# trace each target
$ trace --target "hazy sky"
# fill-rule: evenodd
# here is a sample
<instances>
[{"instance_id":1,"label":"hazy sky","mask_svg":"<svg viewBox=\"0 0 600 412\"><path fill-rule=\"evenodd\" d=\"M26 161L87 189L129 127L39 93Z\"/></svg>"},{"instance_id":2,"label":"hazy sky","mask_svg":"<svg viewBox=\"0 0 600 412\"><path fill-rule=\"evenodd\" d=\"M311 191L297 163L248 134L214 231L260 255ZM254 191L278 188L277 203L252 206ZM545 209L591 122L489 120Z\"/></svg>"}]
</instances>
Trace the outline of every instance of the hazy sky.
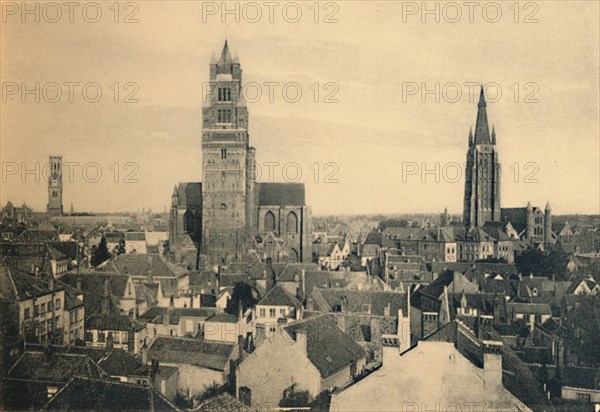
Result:
<instances>
[{"instance_id":1,"label":"hazy sky","mask_svg":"<svg viewBox=\"0 0 600 412\"><path fill-rule=\"evenodd\" d=\"M422 15L421 2L337 2L333 3L277 2L270 22L269 9L263 2L227 6L240 13L221 15L221 2L153 2L122 3L117 17L112 2L96 3L103 14L95 24L96 8L77 6L69 22L69 8L61 2L61 17L54 8L38 4L40 16L23 14L21 3L3 2L1 42L2 97L0 157L3 165L0 201L26 202L36 210L45 210L47 199L46 182L34 172L22 177L22 165L33 170L40 163L40 176L49 154L62 154L64 162L76 162L72 183L65 172L64 197L65 211L73 204L76 211L134 211L142 207L163 211L177 182L201 180L201 106L211 55L219 56L226 37L233 54L238 54L248 86L251 140L265 181L268 162L279 162L274 180L283 182L282 165L299 164L313 214L436 212L447 206L450 212L462 213L464 173L456 179L456 164L464 164L469 128L475 124L478 92L468 84L497 84L503 95L487 107L490 124L495 125L502 168L502 207L524 206L528 200L542 208L549 199L555 213L600 213L598 1L555 1L523 2L497 2L483 10L483 1L470 18L468 5L458 2L462 15L455 24L456 9L446 3L427 2L432 11L437 6L441 16ZM96 104L85 100L81 89L88 83L85 99L95 98L94 82L103 94ZM23 86L33 90L37 81L40 95L22 94ZM277 82L272 102L269 97L269 82ZM61 99L53 104L57 89L52 83L60 84ZM436 82L441 92L421 95L421 89L435 90ZM69 82L75 82L73 98L69 101ZM103 175L94 183L95 163ZM123 102L132 91L137 102ZM131 171L137 183L124 182ZM260 86L263 95L255 100L256 85ZM297 84L303 95L294 103ZM294 24L298 4L303 15ZM262 18L257 19L255 5L261 6ZM295 178L295 168L288 168L288 178ZM497 87L487 89L493 101ZM337 182L325 181L332 171ZM433 171L421 177L422 166ZM497 18L495 5L500 5L501 17ZM81 175L85 164L88 180Z\"/></svg>"}]
</instances>

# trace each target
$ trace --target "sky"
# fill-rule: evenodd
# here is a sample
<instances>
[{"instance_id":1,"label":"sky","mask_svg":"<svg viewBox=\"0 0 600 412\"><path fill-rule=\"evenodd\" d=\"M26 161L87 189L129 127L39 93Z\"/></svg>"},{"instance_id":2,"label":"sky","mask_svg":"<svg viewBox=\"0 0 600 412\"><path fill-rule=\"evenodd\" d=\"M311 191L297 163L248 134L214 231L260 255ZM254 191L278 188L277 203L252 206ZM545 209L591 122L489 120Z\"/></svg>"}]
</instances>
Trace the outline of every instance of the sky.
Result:
<instances>
[{"instance_id":1,"label":"sky","mask_svg":"<svg viewBox=\"0 0 600 412\"><path fill-rule=\"evenodd\" d=\"M250 143L256 148L262 181L300 181L306 184L307 201L315 215L441 212L462 213L465 163L469 129L475 126L479 84L486 86L488 121L495 126L502 173L502 207L525 206L528 201L543 208L549 200L555 214L600 213L599 80L599 2L584 1L483 2L471 11L467 2L280 2L228 3L226 11L220 2L146 2L77 4L71 11L65 3L38 3L2 2L1 55L2 102L0 117L1 203L27 204L36 210L45 211L47 195L44 167L50 154L61 154L65 163L63 201L65 210L100 212L168 209L175 183L202 180L201 115L211 56L219 56L225 40L242 65L249 116Z\"/></svg>"}]
</instances>

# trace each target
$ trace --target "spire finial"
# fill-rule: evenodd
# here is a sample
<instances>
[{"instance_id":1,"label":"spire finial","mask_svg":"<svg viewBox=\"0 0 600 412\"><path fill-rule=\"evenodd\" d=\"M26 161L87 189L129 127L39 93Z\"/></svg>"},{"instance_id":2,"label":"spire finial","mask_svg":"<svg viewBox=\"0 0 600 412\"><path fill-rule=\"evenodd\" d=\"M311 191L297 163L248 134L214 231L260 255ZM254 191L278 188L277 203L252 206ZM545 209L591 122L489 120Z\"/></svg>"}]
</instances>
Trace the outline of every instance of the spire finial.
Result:
<instances>
[{"instance_id":1,"label":"spire finial","mask_svg":"<svg viewBox=\"0 0 600 412\"><path fill-rule=\"evenodd\" d=\"M472 126L470 127L469 136L469 145L471 146L473 143L473 139Z\"/></svg>"},{"instance_id":2,"label":"spire finial","mask_svg":"<svg viewBox=\"0 0 600 412\"><path fill-rule=\"evenodd\" d=\"M478 107L486 107L486 104L484 92L484 88L483 84L480 84L480 96L479 100Z\"/></svg>"},{"instance_id":3,"label":"spire finial","mask_svg":"<svg viewBox=\"0 0 600 412\"><path fill-rule=\"evenodd\" d=\"M492 130L492 144L496 145L496 140L495 125L493 125Z\"/></svg>"}]
</instances>

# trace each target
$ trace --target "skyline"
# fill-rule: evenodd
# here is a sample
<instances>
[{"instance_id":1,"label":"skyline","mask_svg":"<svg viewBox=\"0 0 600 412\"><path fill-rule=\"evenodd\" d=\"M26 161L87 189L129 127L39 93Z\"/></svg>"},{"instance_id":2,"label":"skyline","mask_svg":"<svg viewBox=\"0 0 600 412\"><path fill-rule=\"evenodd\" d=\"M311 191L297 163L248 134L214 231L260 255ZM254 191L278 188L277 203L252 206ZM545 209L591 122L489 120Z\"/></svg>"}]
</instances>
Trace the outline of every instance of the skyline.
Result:
<instances>
[{"instance_id":1,"label":"skyline","mask_svg":"<svg viewBox=\"0 0 600 412\"><path fill-rule=\"evenodd\" d=\"M496 128L502 173L502 207L544 206L549 200L556 214L599 213L598 108L598 49L586 56L568 47L571 41L591 42L599 36L593 20L599 5L582 3L586 7L542 3L539 23L527 26L502 21L491 30L487 22L459 26L412 23L395 27L392 17L399 6L381 3L382 11L362 10L381 23L371 38L355 33L361 8L355 4L340 3L338 23L330 25L307 23L242 24L203 23L200 14L183 12L188 7L168 6L172 14L161 17L161 4L142 4L137 24L115 28L113 22L84 29L78 24L3 24L2 31L3 98L7 82L98 82L107 98L94 105L84 102L37 103L8 101L2 104L2 170L8 162L45 165L50 154L62 154L64 162L99 163L104 177L94 185L79 178L64 184L64 206L67 211L72 201L78 212L134 211L143 207L161 212L169 203L174 184L201 180L201 108L211 55L218 55L226 37L234 55L238 53L246 82L263 85L263 97L256 103L248 102L250 141L257 150L257 162L263 166L272 161L300 164L308 202L315 215L352 214L440 213L447 206L450 213L461 214L465 181L435 183L431 174L424 184L415 174L402 181L402 165L435 165L464 164L469 130L475 126L479 82L500 84L504 98L488 104L488 120ZM30 181L24 184L10 175L2 186L0 202L26 203L36 210L46 210L47 183ZM422 101L419 95L408 95L409 87L422 84L461 85L463 96L457 103ZM264 83L272 81L282 84L298 83L307 98L291 104L276 93L273 104L266 99ZM132 81L139 87L136 104L112 103L114 82L119 82L121 101L130 90L123 86ZM553 43L557 54L545 53L542 46L510 50L519 37ZM138 183L124 184L126 162L138 164ZM337 163L339 183L324 183L327 162ZM168 30L183 36L166 36L151 32L157 20ZM466 56L464 49L481 53L478 64L465 64ZM527 93L537 88L538 103L523 103ZM538 166L537 183L524 183L524 177ZM326 93L335 89L339 103L323 103ZM422 45L400 48L407 56L389 51L416 41ZM319 183L313 182L315 161L319 163ZM89 148L100 141L103 151L95 154ZM119 183L114 181L114 163L119 162ZM76 50L81 53L76 62L65 59ZM119 67L95 65L101 58ZM513 51L513 59L498 60L507 51ZM570 36L552 30L559 23ZM320 93L318 104L313 101L315 84ZM36 56L40 66L30 66L31 55ZM585 182L589 190L581 191L576 181ZM518 83L519 103L511 87ZM25 44L12 49L17 37ZM388 40L388 45L378 43L376 36ZM316 55L311 60L303 55L309 51ZM455 33L454 44L447 34ZM520 172L516 183L515 164Z\"/></svg>"}]
</instances>

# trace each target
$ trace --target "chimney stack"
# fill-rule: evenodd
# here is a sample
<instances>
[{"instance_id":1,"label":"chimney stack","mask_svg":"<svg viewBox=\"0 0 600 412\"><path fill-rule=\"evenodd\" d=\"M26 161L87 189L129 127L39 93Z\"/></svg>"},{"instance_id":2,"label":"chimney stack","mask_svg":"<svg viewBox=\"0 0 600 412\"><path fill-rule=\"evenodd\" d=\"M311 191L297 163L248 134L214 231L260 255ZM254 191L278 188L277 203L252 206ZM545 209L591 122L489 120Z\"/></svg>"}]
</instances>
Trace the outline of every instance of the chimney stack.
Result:
<instances>
[{"instance_id":1,"label":"chimney stack","mask_svg":"<svg viewBox=\"0 0 600 412\"><path fill-rule=\"evenodd\" d=\"M104 315L108 315L110 312L110 282L108 278L104 278L104 288L103 292L102 299L101 313Z\"/></svg>"},{"instance_id":2,"label":"chimney stack","mask_svg":"<svg viewBox=\"0 0 600 412\"><path fill-rule=\"evenodd\" d=\"M296 344L300 345L300 348L302 352L306 354L307 352L307 331L305 330L297 330L296 333Z\"/></svg>"}]
</instances>

